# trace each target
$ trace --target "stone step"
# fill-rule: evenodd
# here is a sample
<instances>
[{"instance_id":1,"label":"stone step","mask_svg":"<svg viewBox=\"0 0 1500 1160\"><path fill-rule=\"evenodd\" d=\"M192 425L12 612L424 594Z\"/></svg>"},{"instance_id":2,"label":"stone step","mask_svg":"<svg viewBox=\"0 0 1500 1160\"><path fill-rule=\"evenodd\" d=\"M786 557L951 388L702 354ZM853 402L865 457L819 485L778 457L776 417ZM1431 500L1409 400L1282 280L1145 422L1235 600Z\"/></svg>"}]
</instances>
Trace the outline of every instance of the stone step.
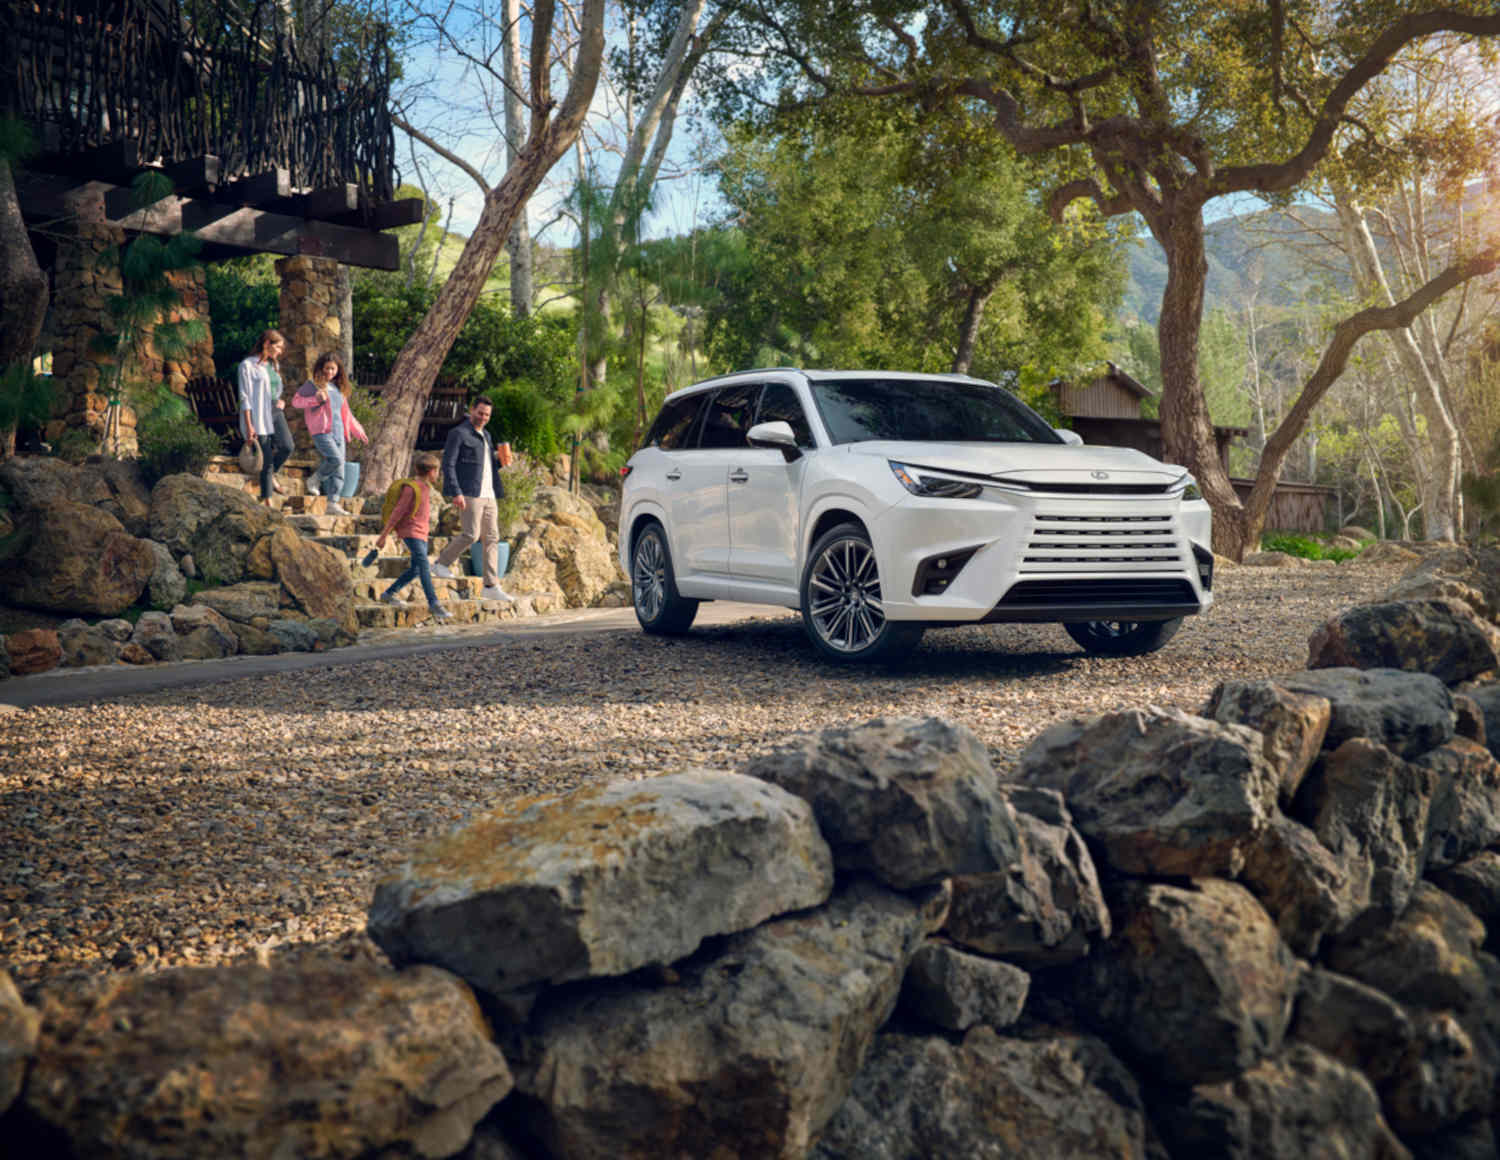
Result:
<instances>
[{"instance_id":1,"label":"stone step","mask_svg":"<svg viewBox=\"0 0 1500 1160\"><path fill-rule=\"evenodd\" d=\"M419 625L430 621L430 614L425 604L419 599L404 608L373 602L356 601L354 606L361 628L399 628ZM491 601L454 599L443 601L443 606L453 617L453 623L462 624L498 623L525 614L517 605Z\"/></svg>"},{"instance_id":2,"label":"stone step","mask_svg":"<svg viewBox=\"0 0 1500 1160\"><path fill-rule=\"evenodd\" d=\"M378 534L356 534L340 533L336 534L319 534L307 536L311 541L321 544L345 555L350 561L351 570L359 567L364 555L377 546ZM387 539L383 554L377 560L386 558L406 560L407 556L403 545L392 537ZM450 537L439 536L429 540L429 557L435 559L449 541ZM404 563L397 570L396 574L405 567ZM371 573L372 576L385 573Z\"/></svg>"},{"instance_id":3,"label":"stone step","mask_svg":"<svg viewBox=\"0 0 1500 1160\"><path fill-rule=\"evenodd\" d=\"M482 578L465 576L451 579L433 576L434 588L440 599L479 599L483 584ZM356 599L374 600L406 569L402 568L386 576L353 579L353 589ZM405 600L424 601L420 580L413 580L401 594Z\"/></svg>"}]
</instances>

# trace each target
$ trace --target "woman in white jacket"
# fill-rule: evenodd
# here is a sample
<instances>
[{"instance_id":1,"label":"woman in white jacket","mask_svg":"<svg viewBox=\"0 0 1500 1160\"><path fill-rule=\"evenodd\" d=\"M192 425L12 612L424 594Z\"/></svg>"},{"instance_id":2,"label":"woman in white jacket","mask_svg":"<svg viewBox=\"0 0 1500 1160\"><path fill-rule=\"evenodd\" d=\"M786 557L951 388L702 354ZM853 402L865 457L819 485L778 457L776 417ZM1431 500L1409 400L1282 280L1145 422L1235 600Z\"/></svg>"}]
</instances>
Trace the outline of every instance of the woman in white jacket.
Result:
<instances>
[{"instance_id":1,"label":"woman in white jacket","mask_svg":"<svg viewBox=\"0 0 1500 1160\"><path fill-rule=\"evenodd\" d=\"M283 388L276 361L285 347L285 337L276 329L268 329L260 336L254 352L238 364L238 401L242 433L246 441L258 441L262 452L262 467L260 475L260 500L269 506L273 491L282 491L274 474L292 453L293 441L284 413Z\"/></svg>"}]
</instances>

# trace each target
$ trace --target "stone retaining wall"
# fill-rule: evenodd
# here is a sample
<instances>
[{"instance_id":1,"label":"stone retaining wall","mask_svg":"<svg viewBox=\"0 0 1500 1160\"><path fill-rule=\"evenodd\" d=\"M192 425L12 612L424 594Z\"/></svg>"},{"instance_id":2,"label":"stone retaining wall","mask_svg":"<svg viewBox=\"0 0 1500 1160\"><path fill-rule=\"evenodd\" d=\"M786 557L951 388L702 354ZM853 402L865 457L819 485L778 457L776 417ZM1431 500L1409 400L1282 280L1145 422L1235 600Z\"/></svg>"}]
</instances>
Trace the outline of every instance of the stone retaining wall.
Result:
<instances>
[{"instance_id":1,"label":"stone retaining wall","mask_svg":"<svg viewBox=\"0 0 1500 1160\"><path fill-rule=\"evenodd\" d=\"M0 1134L17 1156L815 1157L826 1160L932 1157L1494 1157L1500 1056L1500 859L1500 555L1453 550L1432 555L1380 602L1347 610L1313 636L1308 669L1265 680L1224 682L1197 715L1150 706L1062 723L1037 736L1005 784L972 733L941 720L880 720L797 737L738 771L693 769L538 799L482 816L397 859L375 890L367 925L394 969L315 962L119 975L85 990L55 983L27 1006L0 979Z\"/></svg>"}]
</instances>

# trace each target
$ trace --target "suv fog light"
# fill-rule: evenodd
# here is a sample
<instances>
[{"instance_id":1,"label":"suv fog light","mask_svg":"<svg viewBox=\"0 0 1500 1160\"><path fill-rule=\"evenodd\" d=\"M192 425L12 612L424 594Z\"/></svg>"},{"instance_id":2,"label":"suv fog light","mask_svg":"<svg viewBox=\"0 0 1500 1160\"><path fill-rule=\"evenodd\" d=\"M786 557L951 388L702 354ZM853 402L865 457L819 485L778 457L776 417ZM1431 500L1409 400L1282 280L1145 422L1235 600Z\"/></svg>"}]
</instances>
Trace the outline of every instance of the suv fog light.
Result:
<instances>
[{"instance_id":1,"label":"suv fog light","mask_svg":"<svg viewBox=\"0 0 1500 1160\"><path fill-rule=\"evenodd\" d=\"M1212 587L1214 561L1212 553L1195 544L1192 547L1201 588L1205 591L1210 591Z\"/></svg>"},{"instance_id":2,"label":"suv fog light","mask_svg":"<svg viewBox=\"0 0 1500 1160\"><path fill-rule=\"evenodd\" d=\"M930 557L920 562L916 570L912 590L913 596L938 595L946 591L953 580L978 550L978 547L952 551Z\"/></svg>"}]
</instances>

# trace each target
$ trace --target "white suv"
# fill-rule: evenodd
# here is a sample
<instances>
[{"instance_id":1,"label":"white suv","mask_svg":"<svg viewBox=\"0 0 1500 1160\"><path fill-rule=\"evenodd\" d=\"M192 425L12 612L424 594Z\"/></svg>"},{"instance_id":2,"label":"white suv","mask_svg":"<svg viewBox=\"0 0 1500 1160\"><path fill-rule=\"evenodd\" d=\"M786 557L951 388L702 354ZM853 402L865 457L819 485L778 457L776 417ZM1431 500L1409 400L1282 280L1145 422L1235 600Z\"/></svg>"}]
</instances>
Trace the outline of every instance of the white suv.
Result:
<instances>
[{"instance_id":1,"label":"white suv","mask_svg":"<svg viewBox=\"0 0 1500 1160\"><path fill-rule=\"evenodd\" d=\"M1055 430L1011 394L990 383L963 376L776 369L737 373L697 384L668 396L645 442L625 466L619 544L639 621L647 633L684 633L702 600L727 599L800 608L808 636L826 656L843 662L898 655L912 648L926 627L995 621L1059 621L1088 652L1122 655L1152 652L1170 640L1186 615L1200 612L1212 602L1211 512L1190 475L1129 448L1085 447L1073 432Z\"/></svg>"}]
</instances>

